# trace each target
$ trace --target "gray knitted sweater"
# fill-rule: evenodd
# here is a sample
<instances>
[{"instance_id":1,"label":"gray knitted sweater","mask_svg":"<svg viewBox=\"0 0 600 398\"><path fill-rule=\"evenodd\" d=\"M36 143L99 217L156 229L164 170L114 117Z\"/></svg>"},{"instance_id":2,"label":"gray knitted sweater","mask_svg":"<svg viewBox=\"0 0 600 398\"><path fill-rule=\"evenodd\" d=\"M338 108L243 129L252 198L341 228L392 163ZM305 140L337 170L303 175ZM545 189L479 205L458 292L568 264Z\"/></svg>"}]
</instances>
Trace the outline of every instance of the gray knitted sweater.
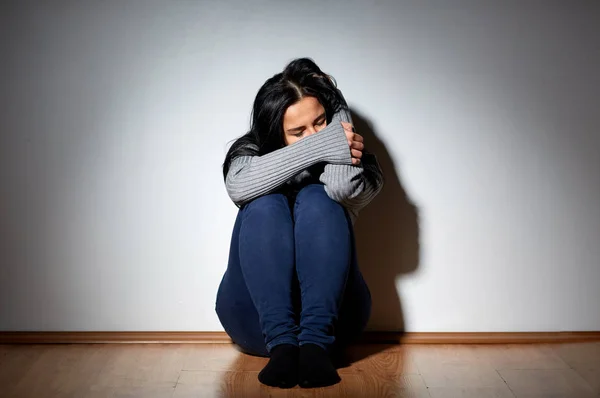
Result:
<instances>
[{"instance_id":1,"label":"gray knitted sweater","mask_svg":"<svg viewBox=\"0 0 600 398\"><path fill-rule=\"evenodd\" d=\"M240 156L233 159L225 180L226 190L232 201L238 205L243 205L260 196L274 192L280 189L297 189L307 183L320 181L329 197L343 205L348 211L354 223L360 210L368 204L380 191L383 186L383 174L375 156L364 150L361 165L352 165L350 149L341 121L352 123L349 111L341 110L332 117L331 123L317 133L304 138L288 146L261 156Z\"/></svg>"}]
</instances>

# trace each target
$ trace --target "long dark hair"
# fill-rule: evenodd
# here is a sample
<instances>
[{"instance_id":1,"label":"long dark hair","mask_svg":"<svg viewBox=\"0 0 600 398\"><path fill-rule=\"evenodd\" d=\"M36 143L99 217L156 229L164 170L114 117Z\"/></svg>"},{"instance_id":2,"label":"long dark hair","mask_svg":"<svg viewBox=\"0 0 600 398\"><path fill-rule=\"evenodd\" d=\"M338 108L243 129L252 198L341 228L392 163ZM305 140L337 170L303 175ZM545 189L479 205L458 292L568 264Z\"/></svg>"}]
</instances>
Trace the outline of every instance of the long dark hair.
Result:
<instances>
[{"instance_id":1,"label":"long dark hair","mask_svg":"<svg viewBox=\"0 0 600 398\"><path fill-rule=\"evenodd\" d=\"M285 146L283 127L283 120L285 112L289 106L308 96L315 97L325 109L327 123L331 122L332 115L343 108L347 108L347 104L332 77L323 72L311 58L299 58L290 62L283 71L268 79L259 90L253 104L250 130L234 142L227 152L223 166L223 177L226 178L231 162L235 157L249 155L260 156L272 152Z\"/></svg>"}]
</instances>

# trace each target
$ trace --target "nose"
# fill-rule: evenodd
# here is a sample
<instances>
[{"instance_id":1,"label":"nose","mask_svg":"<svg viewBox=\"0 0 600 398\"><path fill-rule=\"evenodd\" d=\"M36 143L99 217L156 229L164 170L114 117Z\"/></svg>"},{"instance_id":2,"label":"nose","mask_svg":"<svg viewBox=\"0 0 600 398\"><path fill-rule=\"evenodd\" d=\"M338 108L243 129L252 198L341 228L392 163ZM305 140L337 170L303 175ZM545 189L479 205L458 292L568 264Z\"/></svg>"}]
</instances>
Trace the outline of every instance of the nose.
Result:
<instances>
[{"instance_id":1,"label":"nose","mask_svg":"<svg viewBox=\"0 0 600 398\"><path fill-rule=\"evenodd\" d=\"M309 136L315 134L317 132L315 128L313 127L310 128L306 130L306 135Z\"/></svg>"}]
</instances>

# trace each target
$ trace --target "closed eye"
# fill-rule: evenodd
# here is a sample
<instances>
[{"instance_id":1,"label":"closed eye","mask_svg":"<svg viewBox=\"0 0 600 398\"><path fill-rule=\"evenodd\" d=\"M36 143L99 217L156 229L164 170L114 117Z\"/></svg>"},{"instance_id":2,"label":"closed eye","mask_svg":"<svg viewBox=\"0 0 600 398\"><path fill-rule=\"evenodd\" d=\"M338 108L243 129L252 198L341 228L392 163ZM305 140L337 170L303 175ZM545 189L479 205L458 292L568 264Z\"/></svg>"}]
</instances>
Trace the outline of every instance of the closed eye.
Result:
<instances>
[{"instance_id":1,"label":"closed eye","mask_svg":"<svg viewBox=\"0 0 600 398\"><path fill-rule=\"evenodd\" d=\"M313 126L315 126L320 127L327 123L325 122L327 121L325 113L322 113L321 115L316 118L313 122ZM292 131L301 129L303 127L296 127L298 128L294 128L287 130L289 135L298 138L302 138L305 132L305 130L292 134Z\"/></svg>"},{"instance_id":2,"label":"closed eye","mask_svg":"<svg viewBox=\"0 0 600 398\"><path fill-rule=\"evenodd\" d=\"M324 118L315 123L315 126L321 126L326 123L326 119ZM304 132L303 130L302 132L301 132L294 134L292 135L297 138L301 138L303 136Z\"/></svg>"}]
</instances>

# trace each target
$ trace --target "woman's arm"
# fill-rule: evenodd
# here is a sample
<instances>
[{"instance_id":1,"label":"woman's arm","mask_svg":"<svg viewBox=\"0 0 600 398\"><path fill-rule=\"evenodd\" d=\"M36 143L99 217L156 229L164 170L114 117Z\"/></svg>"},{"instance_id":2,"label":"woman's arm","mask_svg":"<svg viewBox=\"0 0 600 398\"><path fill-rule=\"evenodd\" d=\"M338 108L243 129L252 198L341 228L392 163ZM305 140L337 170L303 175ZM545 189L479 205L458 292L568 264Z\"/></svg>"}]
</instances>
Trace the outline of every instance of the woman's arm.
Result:
<instances>
[{"instance_id":1,"label":"woman's arm","mask_svg":"<svg viewBox=\"0 0 600 398\"><path fill-rule=\"evenodd\" d=\"M324 171L320 177L320 181L324 183L326 192L330 198L340 203L356 217L359 211L370 203L375 196L380 192L384 184L383 174L375 156L363 150L363 154L360 165L345 165L329 164L325 165Z\"/></svg>"},{"instance_id":2,"label":"woman's arm","mask_svg":"<svg viewBox=\"0 0 600 398\"><path fill-rule=\"evenodd\" d=\"M320 181L324 183L326 192L330 198L342 204L352 215L354 219L360 210L370 203L373 198L380 192L384 184L383 174L375 155L374 155L363 149L363 154L360 165L334 164L326 164L324 170L320 177ZM341 111L340 116L341 120L345 122L352 123L350 114L346 111Z\"/></svg>"},{"instance_id":3,"label":"woman's arm","mask_svg":"<svg viewBox=\"0 0 600 398\"><path fill-rule=\"evenodd\" d=\"M338 112L332 118L331 123L317 133L300 140L295 143L262 156L244 156L236 157L232 162L225 180L226 190L232 201L238 205L244 204L256 198L274 191L291 178L305 169L317 163L322 162L339 165L351 165L352 161L350 149L343 127L340 123L341 116Z\"/></svg>"}]
</instances>

